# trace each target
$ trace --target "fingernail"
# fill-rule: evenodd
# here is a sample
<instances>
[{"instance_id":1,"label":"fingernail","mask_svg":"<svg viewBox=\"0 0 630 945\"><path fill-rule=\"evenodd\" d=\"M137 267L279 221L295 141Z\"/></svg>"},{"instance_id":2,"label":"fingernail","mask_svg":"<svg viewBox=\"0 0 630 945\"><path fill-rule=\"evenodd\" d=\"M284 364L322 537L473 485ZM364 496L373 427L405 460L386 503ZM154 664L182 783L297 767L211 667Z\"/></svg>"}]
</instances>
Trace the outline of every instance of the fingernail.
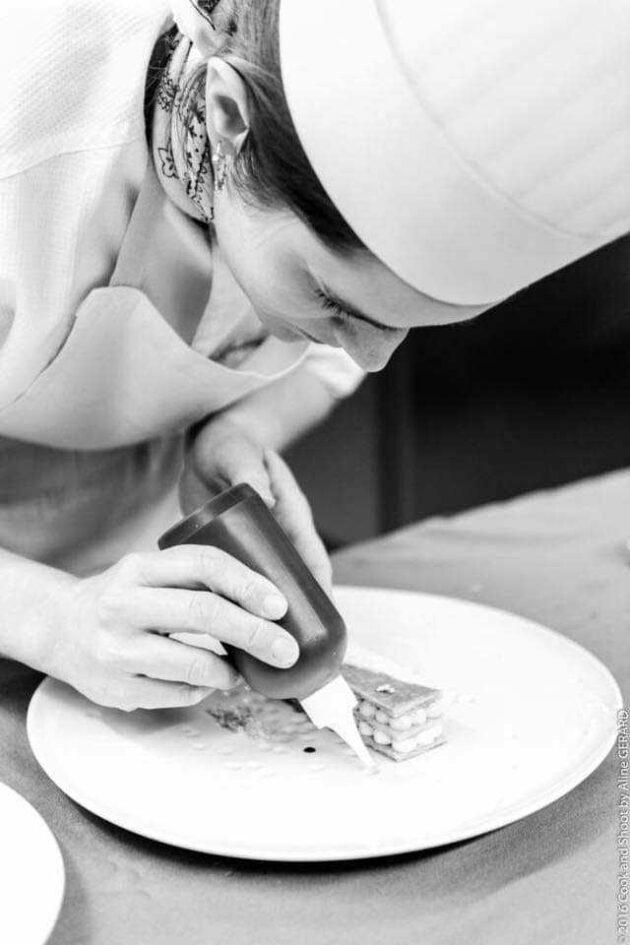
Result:
<instances>
[{"instance_id":1,"label":"fingernail","mask_svg":"<svg viewBox=\"0 0 630 945\"><path fill-rule=\"evenodd\" d=\"M262 485L255 485L251 483L253 487L258 493L268 507L272 508L275 504L275 498L269 489Z\"/></svg>"},{"instance_id":2,"label":"fingernail","mask_svg":"<svg viewBox=\"0 0 630 945\"><path fill-rule=\"evenodd\" d=\"M271 649L271 654L274 660L279 666L286 667L293 665L299 656L299 649L297 643L291 638L285 636L283 637L277 637L273 643Z\"/></svg>"},{"instance_id":3,"label":"fingernail","mask_svg":"<svg viewBox=\"0 0 630 945\"><path fill-rule=\"evenodd\" d=\"M264 598L263 605L265 616L271 619L276 619L282 617L286 612L288 604L285 598L281 595L277 593L270 593Z\"/></svg>"},{"instance_id":4,"label":"fingernail","mask_svg":"<svg viewBox=\"0 0 630 945\"><path fill-rule=\"evenodd\" d=\"M237 687L242 681L242 677L238 673L234 672L229 675L226 681L225 690L229 691Z\"/></svg>"}]
</instances>

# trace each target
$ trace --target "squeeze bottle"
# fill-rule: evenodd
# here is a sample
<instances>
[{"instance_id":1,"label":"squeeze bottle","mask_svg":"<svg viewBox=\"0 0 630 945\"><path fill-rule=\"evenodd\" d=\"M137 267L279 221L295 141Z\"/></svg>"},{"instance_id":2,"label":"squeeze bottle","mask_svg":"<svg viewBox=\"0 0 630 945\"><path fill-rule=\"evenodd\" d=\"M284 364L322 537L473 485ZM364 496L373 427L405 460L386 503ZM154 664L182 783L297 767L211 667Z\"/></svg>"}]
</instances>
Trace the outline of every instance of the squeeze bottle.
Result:
<instances>
[{"instance_id":1,"label":"squeeze bottle","mask_svg":"<svg viewBox=\"0 0 630 945\"><path fill-rule=\"evenodd\" d=\"M304 562L293 544L257 492L248 484L239 484L223 492L164 533L157 542L161 550L180 544L199 544L215 546L269 579L285 597L288 603L287 613L278 623L297 640L301 655L294 665L285 669L270 666L236 647L224 644L230 658L251 688L273 699L297 698L315 726L331 728L349 745L367 766L375 767L358 732L353 714L356 698L340 673L347 644L347 631L342 617Z\"/></svg>"}]
</instances>

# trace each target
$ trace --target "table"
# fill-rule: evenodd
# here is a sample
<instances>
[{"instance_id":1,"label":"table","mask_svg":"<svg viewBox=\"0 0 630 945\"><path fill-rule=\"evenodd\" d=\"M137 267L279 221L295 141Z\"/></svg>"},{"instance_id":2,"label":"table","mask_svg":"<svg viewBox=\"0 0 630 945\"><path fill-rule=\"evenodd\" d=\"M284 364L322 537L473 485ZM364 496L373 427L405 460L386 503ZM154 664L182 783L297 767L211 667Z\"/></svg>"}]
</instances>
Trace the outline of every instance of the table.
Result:
<instances>
[{"instance_id":1,"label":"table","mask_svg":"<svg viewBox=\"0 0 630 945\"><path fill-rule=\"evenodd\" d=\"M523 821L476 839L430 852L354 864L282 865L227 860L178 850L129 834L76 807L37 768L24 733L27 704L40 678L33 670L0 660L0 779L18 790L41 812L59 839L67 870L67 896L50 945L336 945L453 945L468 941L477 945L607 945L615 942L618 790L616 783L619 761L614 751L598 770L568 796ZM470 599L509 609L546 624L587 646L611 668L627 697L630 680L630 551L630 473L623 472L504 504L485 507L450 519L434 519L340 553L335 561L337 582L422 590Z\"/></svg>"}]
</instances>

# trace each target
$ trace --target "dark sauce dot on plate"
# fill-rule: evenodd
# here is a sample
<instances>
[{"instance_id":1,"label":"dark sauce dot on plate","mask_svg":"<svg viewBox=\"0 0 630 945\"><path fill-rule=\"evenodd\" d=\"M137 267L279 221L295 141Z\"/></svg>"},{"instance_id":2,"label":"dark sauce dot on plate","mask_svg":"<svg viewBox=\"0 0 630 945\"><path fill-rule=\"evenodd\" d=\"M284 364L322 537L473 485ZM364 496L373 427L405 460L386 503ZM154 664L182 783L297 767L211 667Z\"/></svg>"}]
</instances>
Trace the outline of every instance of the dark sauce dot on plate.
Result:
<instances>
[{"instance_id":1,"label":"dark sauce dot on plate","mask_svg":"<svg viewBox=\"0 0 630 945\"><path fill-rule=\"evenodd\" d=\"M306 753L312 753L316 752L316 748L312 746L307 746L302 750Z\"/></svg>"}]
</instances>

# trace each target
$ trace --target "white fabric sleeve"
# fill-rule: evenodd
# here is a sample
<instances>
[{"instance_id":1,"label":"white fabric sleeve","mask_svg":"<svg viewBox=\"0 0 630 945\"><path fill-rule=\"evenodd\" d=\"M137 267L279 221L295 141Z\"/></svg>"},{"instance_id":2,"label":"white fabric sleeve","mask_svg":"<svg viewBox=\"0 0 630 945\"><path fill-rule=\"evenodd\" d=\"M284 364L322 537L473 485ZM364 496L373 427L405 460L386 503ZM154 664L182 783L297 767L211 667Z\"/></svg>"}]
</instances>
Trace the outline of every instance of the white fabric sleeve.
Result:
<instances>
[{"instance_id":1,"label":"white fabric sleeve","mask_svg":"<svg viewBox=\"0 0 630 945\"><path fill-rule=\"evenodd\" d=\"M319 344L311 344L302 363L302 367L318 377L336 399L341 399L353 393L364 379L365 373L343 349Z\"/></svg>"}]
</instances>

